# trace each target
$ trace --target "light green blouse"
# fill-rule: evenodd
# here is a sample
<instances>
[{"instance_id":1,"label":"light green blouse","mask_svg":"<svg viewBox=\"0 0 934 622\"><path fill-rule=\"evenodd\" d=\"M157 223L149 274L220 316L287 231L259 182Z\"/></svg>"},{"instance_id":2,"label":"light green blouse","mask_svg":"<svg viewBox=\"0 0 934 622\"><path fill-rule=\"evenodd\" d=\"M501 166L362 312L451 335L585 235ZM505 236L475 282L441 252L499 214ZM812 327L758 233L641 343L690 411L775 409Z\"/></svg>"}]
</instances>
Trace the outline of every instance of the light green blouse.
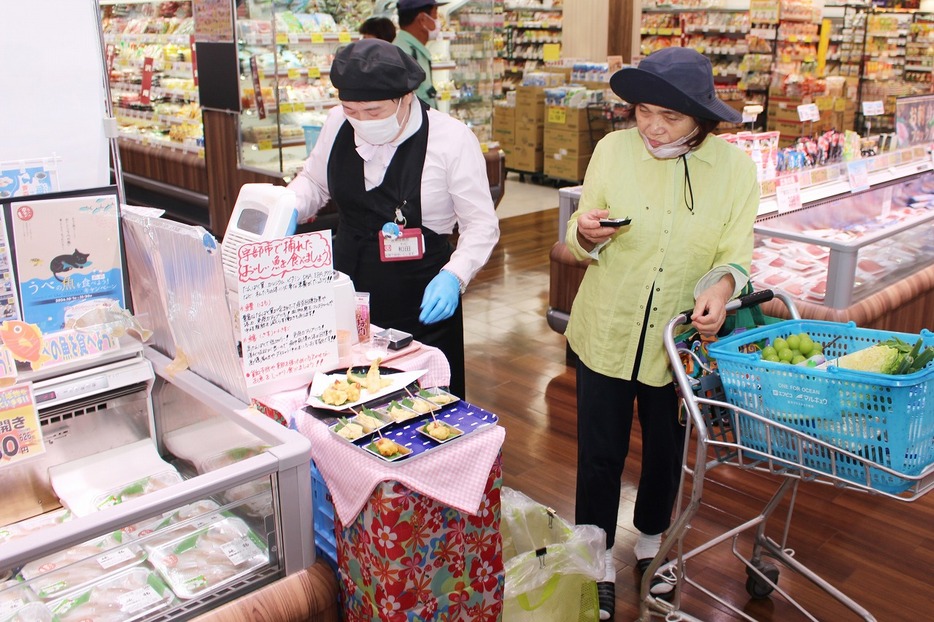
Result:
<instances>
[{"instance_id":1,"label":"light green blouse","mask_svg":"<svg viewBox=\"0 0 934 622\"><path fill-rule=\"evenodd\" d=\"M568 222L566 241L571 252L581 260L592 257L577 242L577 217L583 212L600 208L610 210L610 218L630 217L633 223L620 229L598 252L586 272L571 311L566 335L573 350L590 369L610 377L632 379L636 353L644 323L646 336L638 381L653 386L662 386L672 379L662 340L663 328L674 315L694 307L694 286L712 268L736 263L748 272L753 246L753 224L759 204L759 190L754 163L743 151L713 135L687 157L694 206L693 213L687 208L690 195L682 159L658 160L649 154L635 128L611 133L598 142L586 173L578 209Z\"/></svg>"},{"instance_id":2,"label":"light green blouse","mask_svg":"<svg viewBox=\"0 0 934 622\"><path fill-rule=\"evenodd\" d=\"M408 32L399 29L392 43L400 48L407 54L413 57L425 72L426 78L415 91L417 97L433 108L437 109L437 105L436 98L428 94L433 85L432 81L431 56L426 46Z\"/></svg>"}]
</instances>

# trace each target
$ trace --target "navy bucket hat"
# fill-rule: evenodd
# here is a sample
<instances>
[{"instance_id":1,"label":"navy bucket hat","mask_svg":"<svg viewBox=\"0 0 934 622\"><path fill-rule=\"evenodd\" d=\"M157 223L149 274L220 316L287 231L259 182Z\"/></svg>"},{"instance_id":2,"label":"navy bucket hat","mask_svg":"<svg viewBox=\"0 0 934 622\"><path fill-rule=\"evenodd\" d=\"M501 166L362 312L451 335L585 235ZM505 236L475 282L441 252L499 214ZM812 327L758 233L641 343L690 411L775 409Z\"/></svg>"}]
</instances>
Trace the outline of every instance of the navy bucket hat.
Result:
<instances>
[{"instance_id":1,"label":"navy bucket hat","mask_svg":"<svg viewBox=\"0 0 934 622\"><path fill-rule=\"evenodd\" d=\"M712 65L706 57L690 48L670 47L653 52L639 63L638 67L623 68L612 75L610 85L613 91L624 100L632 104L645 103L660 106L697 118L738 123L743 120L740 113L717 98L713 80Z\"/></svg>"}]
</instances>

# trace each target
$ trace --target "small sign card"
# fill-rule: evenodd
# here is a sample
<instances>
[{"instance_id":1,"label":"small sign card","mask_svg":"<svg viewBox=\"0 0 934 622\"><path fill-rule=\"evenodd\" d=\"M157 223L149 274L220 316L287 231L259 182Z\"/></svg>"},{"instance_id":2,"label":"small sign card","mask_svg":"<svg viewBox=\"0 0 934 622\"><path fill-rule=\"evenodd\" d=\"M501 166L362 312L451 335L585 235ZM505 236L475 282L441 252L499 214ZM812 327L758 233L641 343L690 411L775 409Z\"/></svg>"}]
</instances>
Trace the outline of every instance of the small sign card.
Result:
<instances>
[{"instance_id":1,"label":"small sign card","mask_svg":"<svg viewBox=\"0 0 934 622\"><path fill-rule=\"evenodd\" d=\"M809 121L813 122L820 121L820 112L817 104L811 103L813 104L805 104L797 106L797 110L800 121L805 122Z\"/></svg>"},{"instance_id":2,"label":"small sign card","mask_svg":"<svg viewBox=\"0 0 934 622\"><path fill-rule=\"evenodd\" d=\"M310 383L316 370L327 370L338 365L335 304L332 280L334 276L331 232L326 230L242 245L238 253L239 304L244 373L249 393L253 396L265 395Z\"/></svg>"},{"instance_id":3,"label":"small sign card","mask_svg":"<svg viewBox=\"0 0 934 622\"><path fill-rule=\"evenodd\" d=\"M778 212L783 213L796 210L802 208L801 190L797 175L791 175L778 178L776 182L776 199L778 206Z\"/></svg>"},{"instance_id":4,"label":"small sign card","mask_svg":"<svg viewBox=\"0 0 934 622\"><path fill-rule=\"evenodd\" d=\"M0 467L7 466L12 463L43 454L45 450L31 383L25 383L0 389Z\"/></svg>"},{"instance_id":5,"label":"small sign card","mask_svg":"<svg viewBox=\"0 0 934 622\"><path fill-rule=\"evenodd\" d=\"M883 101L878 100L876 101L865 101L861 104L863 116L876 116L885 114Z\"/></svg>"}]
</instances>

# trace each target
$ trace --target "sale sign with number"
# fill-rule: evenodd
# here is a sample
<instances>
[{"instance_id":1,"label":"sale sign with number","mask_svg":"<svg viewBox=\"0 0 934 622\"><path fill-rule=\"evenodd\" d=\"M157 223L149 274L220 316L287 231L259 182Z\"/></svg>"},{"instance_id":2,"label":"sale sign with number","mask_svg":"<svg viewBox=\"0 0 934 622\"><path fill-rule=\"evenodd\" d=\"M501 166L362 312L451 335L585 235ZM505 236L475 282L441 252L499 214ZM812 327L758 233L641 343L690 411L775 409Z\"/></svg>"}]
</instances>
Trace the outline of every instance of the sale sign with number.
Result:
<instances>
[{"instance_id":1,"label":"sale sign with number","mask_svg":"<svg viewBox=\"0 0 934 622\"><path fill-rule=\"evenodd\" d=\"M43 454L45 450L31 384L27 383L0 389L0 467Z\"/></svg>"}]
</instances>

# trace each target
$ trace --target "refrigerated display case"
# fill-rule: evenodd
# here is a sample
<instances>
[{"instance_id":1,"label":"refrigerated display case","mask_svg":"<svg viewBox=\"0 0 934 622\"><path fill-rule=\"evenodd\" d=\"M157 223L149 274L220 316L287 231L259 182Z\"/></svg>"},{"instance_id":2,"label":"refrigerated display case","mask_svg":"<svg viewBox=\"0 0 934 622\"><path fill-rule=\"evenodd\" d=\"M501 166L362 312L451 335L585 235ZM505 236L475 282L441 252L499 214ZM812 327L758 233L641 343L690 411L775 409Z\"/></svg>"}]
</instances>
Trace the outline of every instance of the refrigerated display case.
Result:
<instances>
[{"instance_id":1,"label":"refrigerated display case","mask_svg":"<svg viewBox=\"0 0 934 622\"><path fill-rule=\"evenodd\" d=\"M339 103L328 77L333 57L339 47L360 38L355 29L368 14L353 9L356 3L346 2L348 11L322 5L318 12L293 12L285 5L262 0L247 0L240 8L237 19L241 103L240 126L240 167L280 175L291 175L298 171L307 156L330 109ZM329 8L337 15L323 11Z\"/></svg>"},{"instance_id":2,"label":"refrigerated display case","mask_svg":"<svg viewBox=\"0 0 934 622\"><path fill-rule=\"evenodd\" d=\"M108 620L184 620L314 563L311 517L310 446L306 438L246 409L246 405L189 371L174 371L166 357L136 344L99 358L31 376L46 448L45 454L0 470L7 495L0 521L0 570L17 580L0 585L3 613L24 620L82 620L107 612ZM186 445L179 442L189 430L201 432L210 425L211 436L199 435L201 450L192 455L181 457ZM140 477L144 455L158 473ZM204 443L219 448L230 445L213 455Z\"/></svg>"}]
</instances>

